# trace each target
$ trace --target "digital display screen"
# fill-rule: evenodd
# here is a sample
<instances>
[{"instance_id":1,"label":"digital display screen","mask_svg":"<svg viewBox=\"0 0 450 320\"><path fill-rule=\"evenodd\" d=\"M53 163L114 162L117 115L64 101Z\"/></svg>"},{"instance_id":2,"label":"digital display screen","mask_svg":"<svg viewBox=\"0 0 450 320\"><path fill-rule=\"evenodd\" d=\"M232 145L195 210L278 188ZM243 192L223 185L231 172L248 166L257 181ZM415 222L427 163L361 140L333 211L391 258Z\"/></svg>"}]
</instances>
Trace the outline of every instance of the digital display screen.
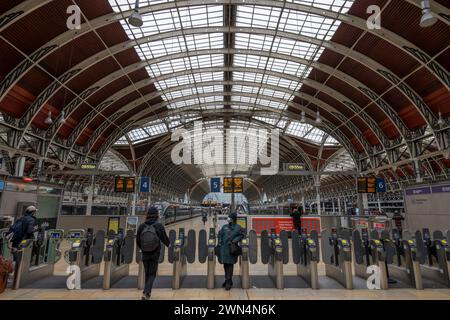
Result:
<instances>
[{"instance_id":1,"label":"digital display screen","mask_svg":"<svg viewBox=\"0 0 450 320\"><path fill-rule=\"evenodd\" d=\"M81 237L81 233L77 232L73 232L75 233L70 233L69 236L69 238L79 238Z\"/></svg>"},{"instance_id":2,"label":"digital display screen","mask_svg":"<svg viewBox=\"0 0 450 320\"><path fill-rule=\"evenodd\" d=\"M223 189L224 193L233 193L242 193L243 191L243 178L239 177L240 178L234 178L234 191L233 188L233 178L229 177L224 177L223 182Z\"/></svg>"},{"instance_id":3,"label":"digital display screen","mask_svg":"<svg viewBox=\"0 0 450 320\"><path fill-rule=\"evenodd\" d=\"M57 239L61 238L61 234L59 233L52 233L51 236L53 238L57 238Z\"/></svg>"},{"instance_id":4,"label":"digital display screen","mask_svg":"<svg viewBox=\"0 0 450 320\"><path fill-rule=\"evenodd\" d=\"M376 178L370 177L368 178L367 179L367 193L376 193Z\"/></svg>"},{"instance_id":5,"label":"digital display screen","mask_svg":"<svg viewBox=\"0 0 450 320\"><path fill-rule=\"evenodd\" d=\"M365 177L361 177L357 179L357 192L360 193L367 193L367 178Z\"/></svg>"},{"instance_id":6,"label":"digital display screen","mask_svg":"<svg viewBox=\"0 0 450 320\"><path fill-rule=\"evenodd\" d=\"M124 192L127 193L134 193L135 189L135 178L133 177L115 177L115 180L114 189L116 193Z\"/></svg>"}]
</instances>

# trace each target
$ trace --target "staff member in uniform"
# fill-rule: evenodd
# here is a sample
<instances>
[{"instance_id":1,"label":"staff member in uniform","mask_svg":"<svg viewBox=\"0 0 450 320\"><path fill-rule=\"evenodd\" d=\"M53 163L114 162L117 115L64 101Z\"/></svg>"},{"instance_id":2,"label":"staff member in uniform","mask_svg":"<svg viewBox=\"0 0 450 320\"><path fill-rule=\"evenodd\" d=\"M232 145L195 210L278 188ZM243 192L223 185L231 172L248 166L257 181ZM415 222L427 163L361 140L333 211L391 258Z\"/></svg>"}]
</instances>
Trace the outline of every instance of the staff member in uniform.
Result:
<instances>
[{"instance_id":1,"label":"staff member in uniform","mask_svg":"<svg viewBox=\"0 0 450 320\"><path fill-rule=\"evenodd\" d=\"M238 259L238 255L233 255L229 247L233 244L237 245L242 238L244 237L241 226L237 224L237 213L231 213L228 217L227 221L228 223L223 226L218 235L218 261L224 265L225 281L222 286L227 290L230 290L233 285L232 279L233 273L234 264L236 264Z\"/></svg>"},{"instance_id":2,"label":"staff member in uniform","mask_svg":"<svg viewBox=\"0 0 450 320\"><path fill-rule=\"evenodd\" d=\"M291 214L289 215L292 217L293 221L294 229L298 230L298 232L301 232L301 214L298 208L294 208Z\"/></svg>"}]
</instances>

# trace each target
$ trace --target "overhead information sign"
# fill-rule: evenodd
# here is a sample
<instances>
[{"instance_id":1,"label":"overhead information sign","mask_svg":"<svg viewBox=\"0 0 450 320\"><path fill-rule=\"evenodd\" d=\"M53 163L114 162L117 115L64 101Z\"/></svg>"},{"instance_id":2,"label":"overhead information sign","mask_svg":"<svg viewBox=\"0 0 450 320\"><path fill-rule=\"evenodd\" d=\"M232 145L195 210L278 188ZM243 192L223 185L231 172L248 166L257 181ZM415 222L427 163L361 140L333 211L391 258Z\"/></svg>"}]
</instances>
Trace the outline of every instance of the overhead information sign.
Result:
<instances>
[{"instance_id":1,"label":"overhead information sign","mask_svg":"<svg viewBox=\"0 0 450 320\"><path fill-rule=\"evenodd\" d=\"M86 170L93 170L97 169L97 165L96 164L92 164L86 163L88 164L81 164L80 168Z\"/></svg>"},{"instance_id":2,"label":"overhead information sign","mask_svg":"<svg viewBox=\"0 0 450 320\"><path fill-rule=\"evenodd\" d=\"M135 178L133 177L115 177L115 180L114 189L116 193L119 193L123 192L128 193L133 193L135 190Z\"/></svg>"},{"instance_id":3,"label":"overhead information sign","mask_svg":"<svg viewBox=\"0 0 450 320\"><path fill-rule=\"evenodd\" d=\"M285 163L284 166L284 170L287 171L305 171L306 169L306 167L304 163Z\"/></svg>"},{"instance_id":4,"label":"overhead information sign","mask_svg":"<svg viewBox=\"0 0 450 320\"><path fill-rule=\"evenodd\" d=\"M148 177L141 177L140 180L140 192L142 193L146 193L150 192L150 178Z\"/></svg>"},{"instance_id":5,"label":"overhead information sign","mask_svg":"<svg viewBox=\"0 0 450 320\"><path fill-rule=\"evenodd\" d=\"M368 177L367 180L367 193L376 193L376 178L372 177Z\"/></svg>"},{"instance_id":6,"label":"overhead information sign","mask_svg":"<svg viewBox=\"0 0 450 320\"><path fill-rule=\"evenodd\" d=\"M367 178L363 177L359 177L357 180L357 192L360 193L367 193Z\"/></svg>"},{"instance_id":7,"label":"overhead information sign","mask_svg":"<svg viewBox=\"0 0 450 320\"><path fill-rule=\"evenodd\" d=\"M220 192L221 186L221 182L220 177L214 177L212 178L211 179L211 184L210 186L211 192Z\"/></svg>"},{"instance_id":8,"label":"overhead information sign","mask_svg":"<svg viewBox=\"0 0 450 320\"><path fill-rule=\"evenodd\" d=\"M381 178L377 178L376 181L376 188L378 193L383 193L387 191L386 186L386 184L385 179Z\"/></svg>"},{"instance_id":9,"label":"overhead information sign","mask_svg":"<svg viewBox=\"0 0 450 320\"><path fill-rule=\"evenodd\" d=\"M224 177L223 182L223 192L226 193L232 193L233 191L233 178L229 177ZM236 178L235 176L234 181L234 193L242 193L243 191L243 178L241 177Z\"/></svg>"}]
</instances>

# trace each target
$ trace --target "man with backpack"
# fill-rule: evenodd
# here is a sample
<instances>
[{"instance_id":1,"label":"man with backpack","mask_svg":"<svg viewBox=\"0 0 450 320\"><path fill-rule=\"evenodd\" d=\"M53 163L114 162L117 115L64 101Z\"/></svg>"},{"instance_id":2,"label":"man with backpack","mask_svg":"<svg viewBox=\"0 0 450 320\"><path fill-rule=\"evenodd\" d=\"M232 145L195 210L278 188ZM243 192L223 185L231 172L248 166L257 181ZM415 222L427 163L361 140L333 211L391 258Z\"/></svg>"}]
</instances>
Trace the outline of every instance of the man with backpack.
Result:
<instances>
[{"instance_id":1,"label":"man with backpack","mask_svg":"<svg viewBox=\"0 0 450 320\"><path fill-rule=\"evenodd\" d=\"M207 213L208 212L204 211L202 213L202 220L204 227L206 223L208 218Z\"/></svg>"},{"instance_id":2,"label":"man with backpack","mask_svg":"<svg viewBox=\"0 0 450 320\"><path fill-rule=\"evenodd\" d=\"M35 216L38 210L35 206L31 205L26 208L23 216L16 220L14 224L10 228L7 234L7 238L11 243L13 249L17 249L22 240L30 239L34 239L34 234L37 230L38 226L37 223L37 219Z\"/></svg>"},{"instance_id":3,"label":"man with backpack","mask_svg":"<svg viewBox=\"0 0 450 320\"><path fill-rule=\"evenodd\" d=\"M156 277L159 261L161 246L160 242L167 246L170 246L170 241L167 235L164 227L161 223L157 222L159 215L158 209L154 207L149 207L146 217L146 221L138 227L136 240L138 248L142 251L142 260L145 272L145 285L142 300L149 300L151 296L151 292L154 281Z\"/></svg>"}]
</instances>

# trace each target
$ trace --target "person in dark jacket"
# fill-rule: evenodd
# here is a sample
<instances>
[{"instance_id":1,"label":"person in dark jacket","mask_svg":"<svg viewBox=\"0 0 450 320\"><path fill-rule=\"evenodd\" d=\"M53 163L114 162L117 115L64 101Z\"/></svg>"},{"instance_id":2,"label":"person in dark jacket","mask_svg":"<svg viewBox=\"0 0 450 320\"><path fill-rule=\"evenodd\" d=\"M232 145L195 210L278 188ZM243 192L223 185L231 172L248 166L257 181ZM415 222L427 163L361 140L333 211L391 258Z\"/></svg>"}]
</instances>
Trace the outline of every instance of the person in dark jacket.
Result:
<instances>
[{"instance_id":1,"label":"person in dark jacket","mask_svg":"<svg viewBox=\"0 0 450 320\"><path fill-rule=\"evenodd\" d=\"M298 230L300 233L301 229L301 214L298 208L294 208L291 214L289 215L292 217L293 221L294 229Z\"/></svg>"},{"instance_id":2,"label":"person in dark jacket","mask_svg":"<svg viewBox=\"0 0 450 320\"><path fill-rule=\"evenodd\" d=\"M161 244L154 251L150 252L142 252L142 261L144 266L145 274L145 285L143 293L142 300L149 300L151 296L151 292L154 280L155 280L157 272L159 262L159 258L161 249ZM157 222L159 215L158 209L154 207L149 207L146 217L146 221L138 227L136 241L138 248L141 249L141 234L146 224L147 225L153 225L154 228L157 235L160 240L164 245L168 246L170 245L170 241L167 235L164 227L161 223Z\"/></svg>"},{"instance_id":3,"label":"person in dark jacket","mask_svg":"<svg viewBox=\"0 0 450 320\"><path fill-rule=\"evenodd\" d=\"M228 217L227 221L228 223L223 226L219 232L218 237L218 261L224 265L225 281L222 286L227 290L230 290L233 285L232 279L233 273L234 264L237 264L238 256L231 254L230 249L230 245L232 242L236 244L244 237L242 229L237 223L237 213L231 213Z\"/></svg>"},{"instance_id":4,"label":"person in dark jacket","mask_svg":"<svg viewBox=\"0 0 450 320\"><path fill-rule=\"evenodd\" d=\"M207 213L205 210L203 213L202 211L202 220L204 227L206 223L208 218Z\"/></svg>"},{"instance_id":5,"label":"person in dark jacket","mask_svg":"<svg viewBox=\"0 0 450 320\"><path fill-rule=\"evenodd\" d=\"M35 206L31 205L26 208L22 217L21 217L14 223L16 224L20 222L21 224L20 230L16 231L13 236L11 240L11 244L13 248L17 249L21 241L29 239L35 239L35 233L38 228L36 215L38 210ZM12 231L13 227L9 230Z\"/></svg>"}]
</instances>

